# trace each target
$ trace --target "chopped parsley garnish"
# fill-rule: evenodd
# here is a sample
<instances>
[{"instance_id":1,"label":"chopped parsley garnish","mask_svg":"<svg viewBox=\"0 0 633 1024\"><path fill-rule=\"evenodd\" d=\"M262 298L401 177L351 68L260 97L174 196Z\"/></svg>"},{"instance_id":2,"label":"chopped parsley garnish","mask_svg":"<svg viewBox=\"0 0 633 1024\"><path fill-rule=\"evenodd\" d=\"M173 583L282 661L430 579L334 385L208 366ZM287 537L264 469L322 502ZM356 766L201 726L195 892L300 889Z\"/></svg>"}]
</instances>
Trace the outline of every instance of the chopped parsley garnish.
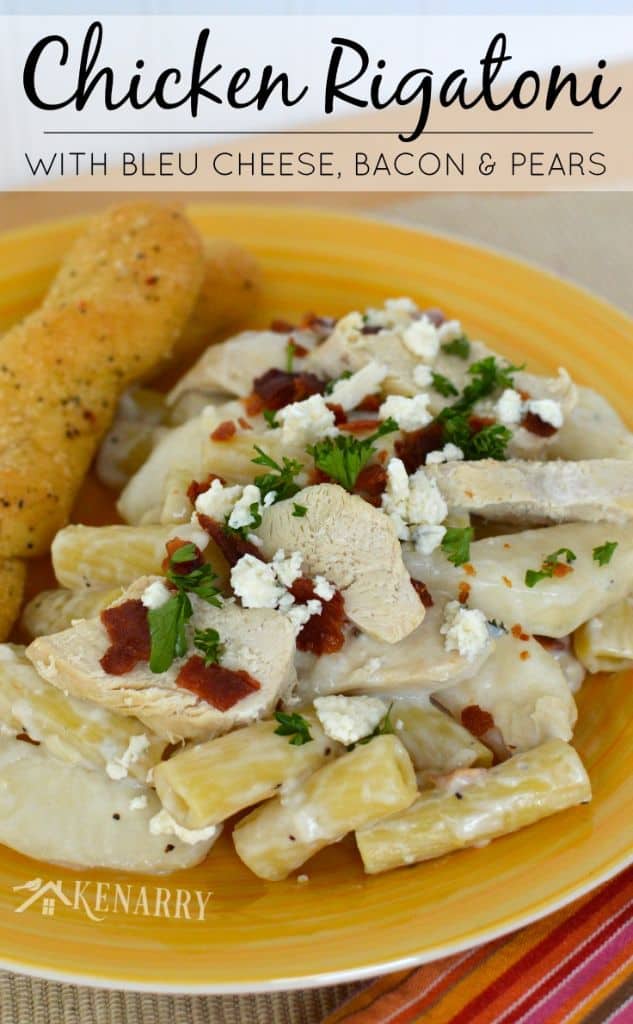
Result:
<instances>
[{"instance_id":1,"label":"chopped parsley garnish","mask_svg":"<svg viewBox=\"0 0 633 1024\"><path fill-rule=\"evenodd\" d=\"M458 390L448 378L436 372L432 372L432 386L434 390L444 397L458 396Z\"/></svg>"},{"instance_id":2,"label":"chopped parsley garnish","mask_svg":"<svg viewBox=\"0 0 633 1024\"><path fill-rule=\"evenodd\" d=\"M187 650L186 626L194 613L189 594L194 594L202 600L217 607L221 605L220 595L214 584L215 574L208 564L197 565L186 574L174 570L176 566L197 561L198 551L194 544L189 543L178 548L170 557L170 563L166 576L175 589L174 595L158 608L150 609L148 613L148 621L151 643L149 668L153 673L162 673L169 669L175 658L184 656Z\"/></svg>"},{"instance_id":3,"label":"chopped parsley garnish","mask_svg":"<svg viewBox=\"0 0 633 1024\"><path fill-rule=\"evenodd\" d=\"M333 438L328 438L305 449L313 457L315 466L349 491L352 491L360 472L376 452L374 442L384 435L398 430L398 426L394 418L388 417L373 434L363 440L350 435L338 435Z\"/></svg>"},{"instance_id":4,"label":"chopped parsley garnish","mask_svg":"<svg viewBox=\"0 0 633 1024\"><path fill-rule=\"evenodd\" d=\"M511 364L505 365L498 361L491 355L472 364L468 369L468 373L473 379L464 389L461 396L451 408L465 411L471 409L480 400L499 390L513 387L513 373L523 368Z\"/></svg>"},{"instance_id":5,"label":"chopped parsley garnish","mask_svg":"<svg viewBox=\"0 0 633 1024\"><path fill-rule=\"evenodd\" d=\"M292 516L300 518L305 517L307 511L307 507L297 503L293 503L293 509Z\"/></svg>"},{"instance_id":6,"label":"chopped parsley garnish","mask_svg":"<svg viewBox=\"0 0 633 1024\"><path fill-rule=\"evenodd\" d=\"M609 564L615 551L618 546L618 542L611 542L607 541L603 545L595 547L593 550L593 560L603 567Z\"/></svg>"},{"instance_id":7,"label":"chopped parsley garnish","mask_svg":"<svg viewBox=\"0 0 633 1024\"><path fill-rule=\"evenodd\" d=\"M224 645L221 641L218 631L212 628L208 628L204 630L195 630L194 635L194 646L204 654L204 662L207 667L212 664L219 663L220 658L224 650Z\"/></svg>"},{"instance_id":8,"label":"chopped parsley garnish","mask_svg":"<svg viewBox=\"0 0 633 1024\"><path fill-rule=\"evenodd\" d=\"M279 724L274 733L281 736L288 736L290 745L301 746L313 740L309 728L309 722L299 714L295 713L286 713L278 711L274 713L274 717Z\"/></svg>"},{"instance_id":9,"label":"chopped parsley garnish","mask_svg":"<svg viewBox=\"0 0 633 1024\"><path fill-rule=\"evenodd\" d=\"M456 566L459 566L468 562L470 557L470 545L474 537L474 529L470 527L458 528L460 527L448 527L444 536L441 542L441 547L445 554L448 560Z\"/></svg>"},{"instance_id":10,"label":"chopped parsley garnish","mask_svg":"<svg viewBox=\"0 0 633 1024\"><path fill-rule=\"evenodd\" d=\"M259 476L254 479L254 484L259 487L262 499L269 493L275 491L275 501L280 501L293 497L301 488L295 481L295 477L302 471L303 467L299 461L283 457L281 465L259 447L255 446L258 456L252 460L253 463L267 467L271 472Z\"/></svg>"},{"instance_id":11,"label":"chopped parsley garnish","mask_svg":"<svg viewBox=\"0 0 633 1024\"><path fill-rule=\"evenodd\" d=\"M464 334L446 343L442 344L441 348L444 353L456 356L461 359L466 360L470 353L470 343L466 335Z\"/></svg>"},{"instance_id":12,"label":"chopped parsley garnish","mask_svg":"<svg viewBox=\"0 0 633 1024\"><path fill-rule=\"evenodd\" d=\"M286 371L291 374L293 371L295 352L295 345L292 339L290 339L287 344L285 349L286 361Z\"/></svg>"},{"instance_id":13,"label":"chopped parsley garnish","mask_svg":"<svg viewBox=\"0 0 633 1024\"><path fill-rule=\"evenodd\" d=\"M228 512L225 517L224 526L224 532L226 533L240 536L243 540L248 540L250 533L262 524L262 517L259 502L255 501L249 507L250 518L248 523L239 527L230 525L229 521L232 513Z\"/></svg>"},{"instance_id":14,"label":"chopped parsley garnish","mask_svg":"<svg viewBox=\"0 0 633 1024\"><path fill-rule=\"evenodd\" d=\"M341 375L336 378L329 380L325 386L324 392L326 395L330 395L334 389L335 385L340 381L348 379L352 376L352 371L346 370L341 373Z\"/></svg>"},{"instance_id":15,"label":"chopped parsley garnish","mask_svg":"<svg viewBox=\"0 0 633 1024\"><path fill-rule=\"evenodd\" d=\"M491 424L476 433L472 434L464 450L465 459L474 460L489 459L504 460L506 456L506 448L512 437L512 432L506 427L500 424Z\"/></svg>"},{"instance_id":16,"label":"chopped parsley garnish","mask_svg":"<svg viewBox=\"0 0 633 1024\"><path fill-rule=\"evenodd\" d=\"M558 559L564 558L568 566L577 559L574 552L567 548L561 548L545 557L539 570L527 570L525 576L525 584L530 588L534 587L537 583L545 579L555 577L557 566L565 564Z\"/></svg>"},{"instance_id":17,"label":"chopped parsley garnish","mask_svg":"<svg viewBox=\"0 0 633 1024\"><path fill-rule=\"evenodd\" d=\"M280 427L280 425L276 417L276 411L271 409L264 409L263 412L263 416L270 429L276 429Z\"/></svg>"}]
</instances>

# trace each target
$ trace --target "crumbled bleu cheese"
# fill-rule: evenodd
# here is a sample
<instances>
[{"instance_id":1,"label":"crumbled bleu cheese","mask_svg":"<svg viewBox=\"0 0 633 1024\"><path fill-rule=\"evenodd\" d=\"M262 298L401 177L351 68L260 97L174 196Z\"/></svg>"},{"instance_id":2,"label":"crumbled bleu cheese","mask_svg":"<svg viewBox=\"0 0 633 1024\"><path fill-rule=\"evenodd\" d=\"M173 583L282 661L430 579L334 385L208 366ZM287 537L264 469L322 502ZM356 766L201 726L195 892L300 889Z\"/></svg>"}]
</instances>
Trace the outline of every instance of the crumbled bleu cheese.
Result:
<instances>
[{"instance_id":1,"label":"crumbled bleu cheese","mask_svg":"<svg viewBox=\"0 0 633 1024\"><path fill-rule=\"evenodd\" d=\"M418 320L414 321L405 328L401 335L404 344L414 356L425 362L433 362L438 353L440 344L438 331L430 319L424 316Z\"/></svg>"},{"instance_id":2,"label":"crumbled bleu cheese","mask_svg":"<svg viewBox=\"0 0 633 1024\"><path fill-rule=\"evenodd\" d=\"M197 496L195 503L195 511L219 521L223 522L241 495L243 488L239 485L225 487L219 479L214 479L208 490Z\"/></svg>"},{"instance_id":3,"label":"crumbled bleu cheese","mask_svg":"<svg viewBox=\"0 0 633 1024\"><path fill-rule=\"evenodd\" d=\"M411 432L426 426L431 422L432 416L428 409L429 397L428 393L420 393L410 398L397 395L389 395L380 407L378 415L383 420L392 417L397 423L400 429L407 432Z\"/></svg>"},{"instance_id":4,"label":"crumbled bleu cheese","mask_svg":"<svg viewBox=\"0 0 633 1024\"><path fill-rule=\"evenodd\" d=\"M320 575L315 576L313 581L314 585L314 592L316 596L326 602L332 599L336 591L334 586L324 577Z\"/></svg>"},{"instance_id":5,"label":"crumbled bleu cheese","mask_svg":"<svg viewBox=\"0 0 633 1024\"><path fill-rule=\"evenodd\" d=\"M544 422L550 425L556 429L562 427L564 420L563 412L560 404L554 399L529 399L526 404L527 411L537 416Z\"/></svg>"},{"instance_id":6,"label":"crumbled bleu cheese","mask_svg":"<svg viewBox=\"0 0 633 1024\"><path fill-rule=\"evenodd\" d=\"M142 733L130 737L128 747L120 757L116 757L109 761L105 767L107 775L112 779L117 781L127 777L130 766L138 762L143 753L149 748L150 744L148 737Z\"/></svg>"},{"instance_id":7,"label":"crumbled bleu cheese","mask_svg":"<svg viewBox=\"0 0 633 1024\"><path fill-rule=\"evenodd\" d=\"M147 796L143 794L132 799L129 804L129 810L142 810L146 808L148 804Z\"/></svg>"},{"instance_id":8,"label":"crumbled bleu cheese","mask_svg":"<svg viewBox=\"0 0 633 1024\"><path fill-rule=\"evenodd\" d=\"M450 442L448 442L442 449L430 452L426 457L425 464L430 465L444 463L451 461L459 461L464 459L464 453L462 449Z\"/></svg>"},{"instance_id":9,"label":"crumbled bleu cheese","mask_svg":"<svg viewBox=\"0 0 633 1024\"><path fill-rule=\"evenodd\" d=\"M497 420L503 424L509 426L517 425L521 420L523 413L523 401L519 392L512 388L506 388L501 395L495 406L495 415Z\"/></svg>"},{"instance_id":10,"label":"crumbled bleu cheese","mask_svg":"<svg viewBox=\"0 0 633 1024\"><path fill-rule=\"evenodd\" d=\"M333 387L328 399L331 404L340 405L346 412L356 408L365 397L376 393L387 374L387 368L374 360L372 360L350 377L338 380Z\"/></svg>"},{"instance_id":11,"label":"crumbled bleu cheese","mask_svg":"<svg viewBox=\"0 0 633 1024\"><path fill-rule=\"evenodd\" d=\"M284 587L289 588L302 574L303 555L298 550L294 552L287 558L283 549L279 549L273 556L272 563L275 572L279 581Z\"/></svg>"},{"instance_id":12,"label":"crumbled bleu cheese","mask_svg":"<svg viewBox=\"0 0 633 1024\"><path fill-rule=\"evenodd\" d=\"M414 527L411 532L411 537L418 552L423 555L430 555L441 543L446 532L446 528L440 525L425 525Z\"/></svg>"},{"instance_id":13,"label":"crumbled bleu cheese","mask_svg":"<svg viewBox=\"0 0 633 1024\"><path fill-rule=\"evenodd\" d=\"M442 323L438 328L439 341L442 343L448 343L462 337L464 333L460 321L454 319Z\"/></svg>"},{"instance_id":14,"label":"crumbled bleu cheese","mask_svg":"<svg viewBox=\"0 0 633 1024\"><path fill-rule=\"evenodd\" d=\"M253 484L248 484L243 489L241 495L234 505L230 513L228 520L228 526L233 529L239 529L253 525L257 522L257 517L261 515L262 506L260 488Z\"/></svg>"},{"instance_id":15,"label":"crumbled bleu cheese","mask_svg":"<svg viewBox=\"0 0 633 1024\"><path fill-rule=\"evenodd\" d=\"M371 734L385 715L385 707L381 699L363 696L351 697L340 695L319 697L314 700L314 706L317 716L326 735L330 738L348 746Z\"/></svg>"},{"instance_id":16,"label":"crumbled bleu cheese","mask_svg":"<svg viewBox=\"0 0 633 1024\"><path fill-rule=\"evenodd\" d=\"M413 377L414 383L418 388L423 389L430 387L432 380L432 371L430 367L424 363L420 363L413 369Z\"/></svg>"},{"instance_id":17,"label":"crumbled bleu cheese","mask_svg":"<svg viewBox=\"0 0 633 1024\"><path fill-rule=\"evenodd\" d=\"M277 413L277 419L281 426L281 443L293 446L304 446L318 441L324 438L335 436L338 432L335 423L334 413L328 408L323 396L316 394L300 402L291 403Z\"/></svg>"},{"instance_id":18,"label":"crumbled bleu cheese","mask_svg":"<svg viewBox=\"0 0 633 1024\"><path fill-rule=\"evenodd\" d=\"M387 466L387 477L385 489L382 496L382 508L393 522L399 539L404 540L409 539L409 532L407 524L408 516L409 490L409 479L403 461L397 458L391 458Z\"/></svg>"},{"instance_id":19,"label":"crumbled bleu cheese","mask_svg":"<svg viewBox=\"0 0 633 1024\"><path fill-rule=\"evenodd\" d=\"M445 647L447 651L455 650L462 656L471 660L478 656L487 646L491 642L485 615L479 609L467 609L457 601L453 600L447 603L444 614L444 621L439 631L445 638Z\"/></svg>"},{"instance_id":20,"label":"crumbled bleu cheese","mask_svg":"<svg viewBox=\"0 0 633 1024\"><path fill-rule=\"evenodd\" d=\"M294 630L296 637L312 616L321 614L322 608L322 604L319 600L311 599L304 604L293 604L285 613Z\"/></svg>"},{"instance_id":21,"label":"crumbled bleu cheese","mask_svg":"<svg viewBox=\"0 0 633 1024\"><path fill-rule=\"evenodd\" d=\"M143 592L141 596L141 601L144 606L151 610L159 608L163 605L173 596L172 593L162 580L157 580L148 585Z\"/></svg>"},{"instance_id":22,"label":"crumbled bleu cheese","mask_svg":"<svg viewBox=\"0 0 633 1024\"><path fill-rule=\"evenodd\" d=\"M212 825L205 828L192 830L185 828L176 822L166 810L162 809L149 820L149 830L152 835L159 836L174 836L187 845L191 845L216 838L221 830L221 826Z\"/></svg>"},{"instance_id":23,"label":"crumbled bleu cheese","mask_svg":"<svg viewBox=\"0 0 633 1024\"><path fill-rule=\"evenodd\" d=\"M182 540L195 545L200 551L204 551L210 542L210 535L200 528L195 512L190 524L181 524L174 526L167 537L167 541L175 539Z\"/></svg>"},{"instance_id":24,"label":"crumbled bleu cheese","mask_svg":"<svg viewBox=\"0 0 633 1024\"><path fill-rule=\"evenodd\" d=\"M253 555L244 554L231 570L231 585L235 593L241 600L244 607L249 608L276 608L285 591L284 587L278 581L274 565L262 561Z\"/></svg>"},{"instance_id":25,"label":"crumbled bleu cheese","mask_svg":"<svg viewBox=\"0 0 633 1024\"><path fill-rule=\"evenodd\" d=\"M411 316L416 314L418 311L418 305L409 297L400 297L396 298L390 298L385 301L385 309L391 312L401 313L405 313Z\"/></svg>"},{"instance_id":26,"label":"crumbled bleu cheese","mask_svg":"<svg viewBox=\"0 0 633 1024\"><path fill-rule=\"evenodd\" d=\"M435 481L428 478L425 473L423 468L419 468L409 479L409 523L416 525L437 525L443 522L448 513L448 507L439 490Z\"/></svg>"}]
</instances>

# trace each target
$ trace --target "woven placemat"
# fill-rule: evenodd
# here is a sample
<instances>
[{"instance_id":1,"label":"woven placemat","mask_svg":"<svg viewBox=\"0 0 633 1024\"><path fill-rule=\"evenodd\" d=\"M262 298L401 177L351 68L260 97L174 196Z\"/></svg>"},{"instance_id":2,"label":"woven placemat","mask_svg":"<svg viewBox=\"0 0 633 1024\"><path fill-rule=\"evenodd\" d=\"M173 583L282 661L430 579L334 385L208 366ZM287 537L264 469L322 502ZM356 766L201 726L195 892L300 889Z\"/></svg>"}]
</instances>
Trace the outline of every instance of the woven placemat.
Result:
<instances>
[{"instance_id":1,"label":"woven placemat","mask_svg":"<svg viewBox=\"0 0 633 1024\"><path fill-rule=\"evenodd\" d=\"M0 971L0 1024L320 1024L324 1017L358 989L359 985L343 985L289 992L244 996L161 996L145 993L121 992L46 981Z\"/></svg>"}]
</instances>

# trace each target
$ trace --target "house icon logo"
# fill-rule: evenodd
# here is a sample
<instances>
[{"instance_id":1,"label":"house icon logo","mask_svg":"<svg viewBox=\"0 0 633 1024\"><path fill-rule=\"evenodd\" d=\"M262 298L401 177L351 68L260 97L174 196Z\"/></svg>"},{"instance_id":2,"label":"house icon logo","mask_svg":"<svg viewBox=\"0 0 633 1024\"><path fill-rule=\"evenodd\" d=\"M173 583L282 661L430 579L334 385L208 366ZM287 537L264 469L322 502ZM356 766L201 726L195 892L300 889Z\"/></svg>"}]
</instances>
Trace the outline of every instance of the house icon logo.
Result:
<instances>
[{"instance_id":1,"label":"house icon logo","mask_svg":"<svg viewBox=\"0 0 633 1024\"><path fill-rule=\"evenodd\" d=\"M41 900L41 913L45 916L54 916L57 899L66 906L71 907L73 902L64 894L61 881L44 881L38 877L20 885L13 886L13 891L24 891L32 893L15 909L15 913L21 913L29 909L32 905Z\"/></svg>"}]
</instances>

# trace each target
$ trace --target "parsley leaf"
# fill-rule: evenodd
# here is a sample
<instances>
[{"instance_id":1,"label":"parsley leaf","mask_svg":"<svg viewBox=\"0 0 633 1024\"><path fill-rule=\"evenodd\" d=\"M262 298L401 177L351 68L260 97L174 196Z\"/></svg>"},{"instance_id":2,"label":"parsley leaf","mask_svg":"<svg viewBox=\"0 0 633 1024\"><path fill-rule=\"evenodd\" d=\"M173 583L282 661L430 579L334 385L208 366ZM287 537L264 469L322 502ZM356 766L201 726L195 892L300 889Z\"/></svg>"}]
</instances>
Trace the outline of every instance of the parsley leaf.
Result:
<instances>
[{"instance_id":1,"label":"parsley leaf","mask_svg":"<svg viewBox=\"0 0 633 1024\"><path fill-rule=\"evenodd\" d=\"M348 379L352 376L352 371L346 370L341 373L341 375L328 381L325 387L324 391L325 395L330 395L333 391L335 386L338 382L343 380Z\"/></svg>"},{"instance_id":2,"label":"parsley leaf","mask_svg":"<svg viewBox=\"0 0 633 1024\"><path fill-rule=\"evenodd\" d=\"M263 416L270 429L278 429L280 425L276 417L276 411L271 409L264 409L263 412Z\"/></svg>"},{"instance_id":3,"label":"parsley leaf","mask_svg":"<svg viewBox=\"0 0 633 1024\"><path fill-rule=\"evenodd\" d=\"M500 424L491 424L471 436L464 450L464 458L471 460L478 460L488 458L499 460L505 460L507 445L512 437L512 432L506 427Z\"/></svg>"},{"instance_id":4,"label":"parsley leaf","mask_svg":"<svg viewBox=\"0 0 633 1024\"><path fill-rule=\"evenodd\" d=\"M554 577L557 566L562 564L559 560L560 556L564 557L568 565L577 559L574 552L567 548L561 548L545 557L539 570L527 570L525 576L525 584L530 588L534 587L537 583L545 579Z\"/></svg>"},{"instance_id":5,"label":"parsley leaf","mask_svg":"<svg viewBox=\"0 0 633 1024\"><path fill-rule=\"evenodd\" d=\"M295 345L292 339L290 339L287 344L285 349L286 361L286 371L292 374L293 370L295 351Z\"/></svg>"},{"instance_id":6,"label":"parsley leaf","mask_svg":"<svg viewBox=\"0 0 633 1024\"><path fill-rule=\"evenodd\" d=\"M225 646L221 641L218 631L213 628L207 628L206 630L194 630L194 646L204 654L204 662L206 666L219 662Z\"/></svg>"},{"instance_id":7,"label":"parsley leaf","mask_svg":"<svg viewBox=\"0 0 633 1024\"><path fill-rule=\"evenodd\" d=\"M259 502L255 501L249 507L250 519L248 523L242 526L231 526L229 523L231 512L226 513L224 524L224 532L230 534L239 535L243 540L248 540L249 534L262 523L262 517Z\"/></svg>"},{"instance_id":8,"label":"parsley leaf","mask_svg":"<svg viewBox=\"0 0 633 1024\"><path fill-rule=\"evenodd\" d=\"M313 457L316 467L321 470L349 491L353 489L360 472L376 452L374 442L384 435L398 430L398 426L394 418L388 417L373 434L362 441L351 435L338 435L307 447L306 451Z\"/></svg>"},{"instance_id":9,"label":"parsley leaf","mask_svg":"<svg viewBox=\"0 0 633 1024\"><path fill-rule=\"evenodd\" d=\"M470 343L466 335L463 334L449 342L442 344L441 348L443 352L449 355L453 355L464 360L467 359L470 353Z\"/></svg>"},{"instance_id":10,"label":"parsley leaf","mask_svg":"<svg viewBox=\"0 0 633 1024\"><path fill-rule=\"evenodd\" d=\"M194 613L189 594L194 594L202 600L217 607L221 607L221 598L214 584L216 577L209 564L198 565L185 574L174 570L176 566L195 560L199 554L194 544L184 544L170 556L170 561L166 576L175 590L174 595L158 608L150 609L148 613L148 622L151 642L149 668L154 673L162 673L169 669L174 659L185 655L187 650L186 626Z\"/></svg>"},{"instance_id":11,"label":"parsley leaf","mask_svg":"<svg viewBox=\"0 0 633 1024\"><path fill-rule=\"evenodd\" d=\"M300 518L305 517L307 511L307 507L297 503L293 503L293 509L292 516Z\"/></svg>"},{"instance_id":12,"label":"parsley leaf","mask_svg":"<svg viewBox=\"0 0 633 1024\"><path fill-rule=\"evenodd\" d=\"M615 551L618 546L618 542L611 542L607 541L604 544L593 549L593 559L602 567L603 567L609 564Z\"/></svg>"},{"instance_id":13,"label":"parsley leaf","mask_svg":"<svg viewBox=\"0 0 633 1024\"><path fill-rule=\"evenodd\" d=\"M259 447L255 446L258 456L251 461L255 464L264 466L273 471L254 478L255 485L259 487L262 499L269 493L275 491L275 501L280 501L294 496L301 488L295 481L295 477L302 471L303 467L299 461L283 457L281 465Z\"/></svg>"},{"instance_id":14,"label":"parsley leaf","mask_svg":"<svg viewBox=\"0 0 633 1024\"><path fill-rule=\"evenodd\" d=\"M275 734L290 737L289 742L291 745L300 746L314 740L309 730L309 722L299 714L295 713L286 713L278 711L274 713L274 717L279 724L277 729L275 729Z\"/></svg>"},{"instance_id":15,"label":"parsley leaf","mask_svg":"<svg viewBox=\"0 0 633 1024\"><path fill-rule=\"evenodd\" d=\"M371 733L353 743L346 746L346 751L350 752L358 745L366 745L374 738L381 735L391 734L395 731L390 717L393 706L393 701L384 715Z\"/></svg>"},{"instance_id":16,"label":"parsley leaf","mask_svg":"<svg viewBox=\"0 0 633 1024\"><path fill-rule=\"evenodd\" d=\"M452 443L463 450L465 452L470 442L472 436L472 432L467 417L462 411L456 410L452 407L447 407L438 415L437 420L443 425L443 443Z\"/></svg>"},{"instance_id":17,"label":"parsley leaf","mask_svg":"<svg viewBox=\"0 0 633 1024\"><path fill-rule=\"evenodd\" d=\"M436 372L432 372L432 386L434 390L444 397L457 396L459 393L457 389L448 378Z\"/></svg>"},{"instance_id":18,"label":"parsley leaf","mask_svg":"<svg viewBox=\"0 0 633 1024\"><path fill-rule=\"evenodd\" d=\"M452 408L467 411L480 400L499 390L513 387L513 373L523 368L511 364L505 365L499 362L491 355L472 364L468 369L468 374L474 379L464 389L461 396Z\"/></svg>"},{"instance_id":19,"label":"parsley leaf","mask_svg":"<svg viewBox=\"0 0 633 1024\"><path fill-rule=\"evenodd\" d=\"M444 536L441 542L441 547L449 561L458 566L468 562L470 557L470 544L474 537L474 529L470 527L458 528L460 527L448 527Z\"/></svg>"}]
</instances>

